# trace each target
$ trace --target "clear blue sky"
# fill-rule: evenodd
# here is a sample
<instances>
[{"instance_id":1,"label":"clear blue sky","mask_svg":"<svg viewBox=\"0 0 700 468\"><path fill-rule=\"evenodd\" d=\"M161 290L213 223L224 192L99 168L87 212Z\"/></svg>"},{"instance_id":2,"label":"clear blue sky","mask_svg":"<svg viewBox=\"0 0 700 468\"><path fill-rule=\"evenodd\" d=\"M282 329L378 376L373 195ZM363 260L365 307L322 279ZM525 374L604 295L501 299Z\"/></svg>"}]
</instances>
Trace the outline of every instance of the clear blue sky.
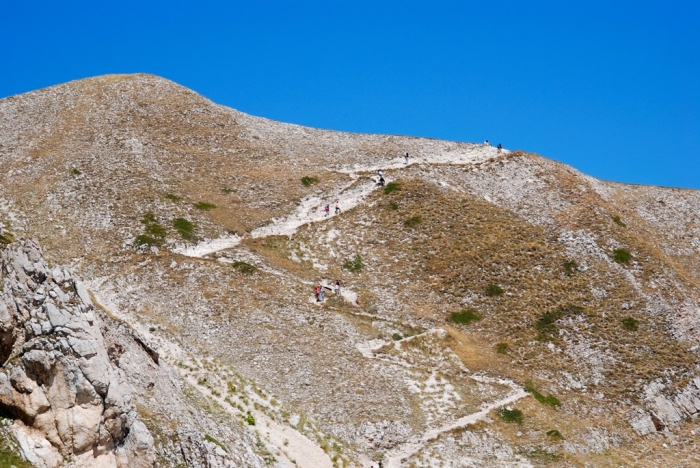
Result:
<instances>
[{"instance_id":1,"label":"clear blue sky","mask_svg":"<svg viewBox=\"0 0 700 468\"><path fill-rule=\"evenodd\" d=\"M569 164L599 178L635 183L700 188L700 1L498 1L327 0L309 1L100 1L96 2L3 0L0 4L0 98L84 77L110 73L146 72L169 78L220 103L251 114L304 125L348 131L425 136L449 140L501 143L509 149L525 149Z\"/></svg>"}]
</instances>

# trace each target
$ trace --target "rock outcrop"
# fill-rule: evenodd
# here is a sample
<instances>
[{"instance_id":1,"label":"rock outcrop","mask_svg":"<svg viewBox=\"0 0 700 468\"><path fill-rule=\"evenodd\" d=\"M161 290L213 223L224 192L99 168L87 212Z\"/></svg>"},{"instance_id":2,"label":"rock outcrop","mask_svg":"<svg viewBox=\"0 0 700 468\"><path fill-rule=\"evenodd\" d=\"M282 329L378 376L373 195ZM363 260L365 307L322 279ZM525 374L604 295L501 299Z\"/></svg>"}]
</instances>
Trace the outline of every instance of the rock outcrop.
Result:
<instances>
[{"instance_id":1,"label":"rock outcrop","mask_svg":"<svg viewBox=\"0 0 700 468\"><path fill-rule=\"evenodd\" d=\"M89 294L83 285L64 268L49 268L36 241L24 240L6 247L2 254L0 315L0 413L16 420L12 429L25 457L37 466L53 467L68 464L80 466L140 467L153 466L155 459L153 439L145 426L139 421L130 395L131 389L121 372L111 364Z\"/></svg>"}]
</instances>

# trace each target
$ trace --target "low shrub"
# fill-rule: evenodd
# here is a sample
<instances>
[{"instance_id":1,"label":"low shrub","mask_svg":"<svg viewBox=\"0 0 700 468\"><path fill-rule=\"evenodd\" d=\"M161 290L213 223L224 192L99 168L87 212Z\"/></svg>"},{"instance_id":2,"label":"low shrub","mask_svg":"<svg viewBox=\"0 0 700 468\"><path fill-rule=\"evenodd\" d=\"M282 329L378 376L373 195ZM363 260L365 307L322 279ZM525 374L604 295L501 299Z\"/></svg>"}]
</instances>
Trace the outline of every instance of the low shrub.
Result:
<instances>
[{"instance_id":1,"label":"low shrub","mask_svg":"<svg viewBox=\"0 0 700 468\"><path fill-rule=\"evenodd\" d=\"M198 202L192 205L197 209L204 211L209 211L217 207L216 205L211 203L205 202Z\"/></svg>"},{"instance_id":2,"label":"low shrub","mask_svg":"<svg viewBox=\"0 0 700 468\"><path fill-rule=\"evenodd\" d=\"M613 259L618 263L624 264L628 264L632 257L630 252L626 249L623 248L613 249Z\"/></svg>"},{"instance_id":3,"label":"low shrub","mask_svg":"<svg viewBox=\"0 0 700 468\"><path fill-rule=\"evenodd\" d=\"M459 312L453 312L450 317L451 321L457 324L468 324L474 321L478 321L483 318L478 314L476 310L472 309L466 309Z\"/></svg>"},{"instance_id":4,"label":"low shrub","mask_svg":"<svg viewBox=\"0 0 700 468\"><path fill-rule=\"evenodd\" d=\"M256 423L255 418L250 414L248 414L245 418L246 424L254 426Z\"/></svg>"},{"instance_id":5,"label":"low shrub","mask_svg":"<svg viewBox=\"0 0 700 468\"><path fill-rule=\"evenodd\" d=\"M147 212L140 222L145 225L143 234L137 236L134 241L134 245L139 246L160 246L164 243L167 233L166 228L158 223L153 212Z\"/></svg>"},{"instance_id":6,"label":"low shrub","mask_svg":"<svg viewBox=\"0 0 700 468\"><path fill-rule=\"evenodd\" d=\"M501 295L505 292L502 288L495 284L489 284L486 289L485 293L489 296L499 296Z\"/></svg>"},{"instance_id":7,"label":"low shrub","mask_svg":"<svg viewBox=\"0 0 700 468\"><path fill-rule=\"evenodd\" d=\"M559 461L562 457L561 455L554 453L550 453L543 449L538 447L537 449L522 452L528 459L532 460L537 461L545 465L553 462Z\"/></svg>"},{"instance_id":8,"label":"low shrub","mask_svg":"<svg viewBox=\"0 0 700 468\"><path fill-rule=\"evenodd\" d=\"M184 218L177 218L173 221L173 225L183 239L188 240L194 240L197 238L194 234L196 227L193 223L189 221Z\"/></svg>"},{"instance_id":9,"label":"low shrub","mask_svg":"<svg viewBox=\"0 0 700 468\"><path fill-rule=\"evenodd\" d=\"M637 331L639 327L639 322L635 319L632 317L625 317L621 322L624 328L629 331Z\"/></svg>"},{"instance_id":10,"label":"low shrub","mask_svg":"<svg viewBox=\"0 0 700 468\"><path fill-rule=\"evenodd\" d=\"M567 275L571 275L575 273L579 266L576 261L572 260L569 261L565 262L564 261L563 267Z\"/></svg>"},{"instance_id":11,"label":"low shrub","mask_svg":"<svg viewBox=\"0 0 700 468\"><path fill-rule=\"evenodd\" d=\"M401 334L397 333L393 333L392 336L392 338L394 341L398 341L402 339L403 338Z\"/></svg>"},{"instance_id":12,"label":"low shrub","mask_svg":"<svg viewBox=\"0 0 700 468\"><path fill-rule=\"evenodd\" d=\"M626 224L621 220L620 216L616 215L612 217L613 222L618 225L622 227L626 227Z\"/></svg>"},{"instance_id":13,"label":"low shrub","mask_svg":"<svg viewBox=\"0 0 700 468\"><path fill-rule=\"evenodd\" d=\"M172 201L180 201L182 198L179 196L171 193L167 193L164 197Z\"/></svg>"},{"instance_id":14,"label":"low shrub","mask_svg":"<svg viewBox=\"0 0 700 468\"><path fill-rule=\"evenodd\" d=\"M538 332L538 339L541 341L550 341L558 331L555 322L565 316L575 314L579 314L584 312L583 307L572 305L567 305L556 309L556 310L544 313L535 323L535 327Z\"/></svg>"},{"instance_id":15,"label":"low shrub","mask_svg":"<svg viewBox=\"0 0 700 468\"><path fill-rule=\"evenodd\" d=\"M241 272L241 273L250 275L255 273L257 271L257 267L243 261L234 261L232 265L236 269Z\"/></svg>"},{"instance_id":16,"label":"low shrub","mask_svg":"<svg viewBox=\"0 0 700 468\"><path fill-rule=\"evenodd\" d=\"M497 343L495 347L496 352L500 354L507 354L508 348L509 350L509 345L506 343Z\"/></svg>"},{"instance_id":17,"label":"low shrub","mask_svg":"<svg viewBox=\"0 0 700 468\"><path fill-rule=\"evenodd\" d=\"M546 432L546 435L555 439L563 440L564 439L562 435L558 430L554 429L553 429Z\"/></svg>"},{"instance_id":18,"label":"low shrub","mask_svg":"<svg viewBox=\"0 0 700 468\"><path fill-rule=\"evenodd\" d=\"M538 391L533 385L532 381L527 381L525 386L525 390L533 396L536 400L542 404L547 405L553 407L557 407L561 406L561 402L557 398L552 395L545 396Z\"/></svg>"},{"instance_id":19,"label":"low shrub","mask_svg":"<svg viewBox=\"0 0 700 468\"><path fill-rule=\"evenodd\" d=\"M512 423L522 424L522 418L523 416L522 411L516 408L510 409L505 407L501 407L495 411L499 418L505 422Z\"/></svg>"},{"instance_id":20,"label":"low shrub","mask_svg":"<svg viewBox=\"0 0 700 468\"><path fill-rule=\"evenodd\" d=\"M10 233L6 232L4 233L0 233L0 244L8 244L13 242L14 240L14 236Z\"/></svg>"},{"instance_id":21,"label":"low shrub","mask_svg":"<svg viewBox=\"0 0 700 468\"><path fill-rule=\"evenodd\" d=\"M394 202L390 202L389 204L389 208L392 210L397 210L398 208L398 204Z\"/></svg>"},{"instance_id":22,"label":"low shrub","mask_svg":"<svg viewBox=\"0 0 700 468\"><path fill-rule=\"evenodd\" d=\"M404 226L408 227L409 228L413 228L422 222L422 217L418 216L414 216L404 221Z\"/></svg>"},{"instance_id":23,"label":"low shrub","mask_svg":"<svg viewBox=\"0 0 700 468\"><path fill-rule=\"evenodd\" d=\"M389 194L400 189L401 185L397 182L390 182L385 186L383 190L384 194Z\"/></svg>"},{"instance_id":24,"label":"low shrub","mask_svg":"<svg viewBox=\"0 0 700 468\"><path fill-rule=\"evenodd\" d=\"M347 259L342 266L342 268L354 273L360 272L363 268L362 260L359 254L355 255L353 259Z\"/></svg>"},{"instance_id":25,"label":"low shrub","mask_svg":"<svg viewBox=\"0 0 700 468\"><path fill-rule=\"evenodd\" d=\"M82 174L82 172L78 169L76 168L72 168L71 170L71 174L74 176L78 176Z\"/></svg>"},{"instance_id":26,"label":"low shrub","mask_svg":"<svg viewBox=\"0 0 700 468\"><path fill-rule=\"evenodd\" d=\"M318 178L307 176L305 176L301 178L301 180L302 184L306 187L312 186L311 185L319 182Z\"/></svg>"}]
</instances>

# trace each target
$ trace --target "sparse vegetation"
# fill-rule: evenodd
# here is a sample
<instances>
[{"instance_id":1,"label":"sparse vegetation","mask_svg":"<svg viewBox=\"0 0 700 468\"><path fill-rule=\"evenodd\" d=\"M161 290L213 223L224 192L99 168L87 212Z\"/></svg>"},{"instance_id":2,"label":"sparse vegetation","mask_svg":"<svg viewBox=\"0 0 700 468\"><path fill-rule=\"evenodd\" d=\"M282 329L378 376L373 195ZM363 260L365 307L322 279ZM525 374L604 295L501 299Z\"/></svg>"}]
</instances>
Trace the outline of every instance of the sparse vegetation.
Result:
<instances>
[{"instance_id":1,"label":"sparse vegetation","mask_svg":"<svg viewBox=\"0 0 700 468\"><path fill-rule=\"evenodd\" d=\"M414 216L404 221L404 226L409 227L407 228L412 228L416 226L422 222L422 217L420 216Z\"/></svg>"},{"instance_id":2,"label":"sparse vegetation","mask_svg":"<svg viewBox=\"0 0 700 468\"><path fill-rule=\"evenodd\" d=\"M547 436L555 439L562 440L564 439L562 435L558 430L554 429L547 431L546 434Z\"/></svg>"},{"instance_id":3,"label":"sparse vegetation","mask_svg":"<svg viewBox=\"0 0 700 468\"><path fill-rule=\"evenodd\" d=\"M144 226L144 233L136 237L134 241L134 245L139 246L161 246L166 239L167 231L164 226L160 225L157 221L154 214L151 212L147 212L142 219L141 222Z\"/></svg>"},{"instance_id":4,"label":"sparse vegetation","mask_svg":"<svg viewBox=\"0 0 700 468\"><path fill-rule=\"evenodd\" d=\"M509 345L506 343L497 343L495 347L496 352L500 354L507 354L507 353L509 349Z\"/></svg>"},{"instance_id":5,"label":"sparse vegetation","mask_svg":"<svg viewBox=\"0 0 700 468\"><path fill-rule=\"evenodd\" d=\"M8 244L14 241L14 236L10 233L6 232L4 233L0 232L0 244Z\"/></svg>"},{"instance_id":6,"label":"sparse vegetation","mask_svg":"<svg viewBox=\"0 0 700 468\"><path fill-rule=\"evenodd\" d=\"M401 185L397 182L390 182L385 186L383 190L384 194L389 194L395 191L401 190L400 189Z\"/></svg>"},{"instance_id":7,"label":"sparse vegetation","mask_svg":"<svg viewBox=\"0 0 700 468\"><path fill-rule=\"evenodd\" d=\"M164 197L172 201L180 201L182 198L179 196L171 193L167 193Z\"/></svg>"},{"instance_id":8,"label":"sparse vegetation","mask_svg":"<svg viewBox=\"0 0 700 468\"><path fill-rule=\"evenodd\" d=\"M253 425L253 427L256 423L255 419L252 414L248 414L245 416L245 420L248 425Z\"/></svg>"},{"instance_id":9,"label":"sparse vegetation","mask_svg":"<svg viewBox=\"0 0 700 468\"><path fill-rule=\"evenodd\" d=\"M71 174L74 176L78 176L82 174L82 172L78 169L76 168L72 168L71 170Z\"/></svg>"},{"instance_id":10,"label":"sparse vegetation","mask_svg":"<svg viewBox=\"0 0 700 468\"><path fill-rule=\"evenodd\" d=\"M560 454L552 453L548 452L543 449L539 447L533 450L522 452L527 458L531 460L536 461L545 465L559 460L562 458Z\"/></svg>"},{"instance_id":11,"label":"sparse vegetation","mask_svg":"<svg viewBox=\"0 0 700 468\"><path fill-rule=\"evenodd\" d=\"M359 273L363 268L362 257L358 254L351 259L347 259L343 264L342 267L347 270L354 273Z\"/></svg>"},{"instance_id":12,"label":"sparse vegetation","mask_svg":"<svg viewBox=\"0 0 700 468\"><path fill-rule=\"evenodd\" d=\"M511 409L506 407L502 407L498 409L497 408L496 413L501 420L508 423L513 423L522 424L522 419L523 415L522 411L516 408Z\"/></svg>"},{"instance_id":13,"label":"sparse vegetation","mask_svg":"<svg viewBox=\"0 0 700 468\"><path fill-rule=\"evenodd\" d=\"M625 223L621 220L620 216L616 215L612 217L613 222L618 225L622 227L627 227Z\"/></svg>"},{"instance_id":14,"label":"sparse vegetation","mask_svg":"<svg viewBox=\"0 0 700 468\"><path fill-rule=\"evenodd\" d=\"M547 405L553 407L557 407L561 406L561 402L557 398L550 394L550 395L545 396L538 391L535 387L532 381L527 381L525 385L525 390L533 396L536 400L542 404Z\"/></svg>"},{"instance_id":15,"label":"sparse vegetation","mask_svg":"<svg viewBox=\"0 0 700 468\"><path fill-rule=\"evenodd\" d=\"M535 323L535 327L538 332L538 339L541 341L548 341L554 338L558 331L555 322L567 315L583 313L584 309L582 307L571 305L566 305L568 306L560 307L553 311L544 313Z\"/></svg>"},{"instance_id":16,"label":"sparse vegetation","mask_svg":"<svg viewBox=\"0 0 700 468\"><path fill-rule=\"evenodd\" d=\"M222 187L222 192L226 194L230 194L235 192L237 190L227 187L223 188Z\"/></svg>"},{"instance_id":17,"label":"sparse vegetation","mask_svg":"<svg viewBox=\"0 0 700 468\"><path fill-rule=\"evenodd\" d=\"M208 434L205 434L205 440L215 444L221 448L226 452L228 452L228 451L224 445L222 443L212 436Z\"/></svg>"},{"instance_id":18,"label":"sparse vegetation","mask_svg":"<svg viewBox=\"0 0 700 468\"><path fill-rule=\"evenodd\" d=\"M489 284L486 289L485 293L489 296L499 296L501 295L505 292L502 288L495 284Z\"/></svg>"},{"instance_id":19,"label":"sparse vegetation","mask_svg":"<svg viewBox=\"0 0 700 468\"><path fill-rule=\"evenodd\" d=\"M194 232L196 227L193 223L184 218L177 218L173 221L173 225L183 239L192 241L196 239Z\"/></svg>"},{"instance_id":20,"label":"sparse vegetation","mask_svg":"<svg viewBox=\"0 0 700 468\"><path fill-rule=\"evenodd\" d=\"M453 312L450 317L451 321L457 324L468 324L474 321L478 321L482 319L475 309L466 309L459 312Z\"/></svg>"},{"instance_id":21,"label":"sparse vegetation","mask_svg":"<svg viewBox=\"0 0 700 468\"><path fill-rule=\"evenodd\" d=\"M306 187L308 187L314 184L319 182L319 178L309 176L305 176L301 178L301 180L302 184Z\"/></svg>"},{"instance_id":22,"label":"sparse vegetation","mask_svg":"<svg viewBox=\"0 0 700 468\"><path fill-rule=\"evenodd\" d=\"M234 261L232 265L232 266L240 272L244 274L250 275L255 273L257 271L257 267L243 261Z\"/></svg>"},{"instance_id":23,"label":"sparse vegetation","mask_svg":"<svg viewBox=\"0 0 700 468\"><path fill-rule=\"evenodd\" d=\"M211 203L205 202L198 202L192 205L197 209L204 211L209 211L217 207L216 205Z\"/></svg>"},{"instance_id":24,"label":"sparse vegetation","mask_svg":"<svg viewBox=\"0 0 700 468\"><path fill-rule=\"evenodd\" d=\"M613 259L618 263L624 264L628 264L632 257L631 253L626 249L623 248L613 249Z\"/></svg>"},{"instance_id":25,"label":"sparse vegetation","mask_svg":"<svg viewBox=\"0 0 700 468\"><path fill-rule=\"evenodd\" d=\"M398 205L398 204L394 202L390 202L389 204L389 208L392 210L397 210L399 206Z\"/></svg>"},{"instance_id":26,"label":"sparse vegetation","mask_svg":"<svg viewBox=\"0 0 700 468\"><path fill-rule=\"evenodd\" d=\"M403 338L401 334L397 333L393 333L392 336L392 338L394 341L398 341L402 339Z\"/></svg>"},{"instance_id":27,"label":"sparse vegetation","mask_svg":"<svg viewBox=\"0 0 700 468\"><path fill-rule=\"evenodd\" d=\"M563 267L567 275L571 276L573 274L577 271L579 265L578 265L576 261L572 260L564 262Z\"/></svg>"},{"instance_id":28,"label":"sparse vegetation","mask_svg":"<svg viewBox=\"0 0 700 468\"><path fill-rule=\"evenodd\" d=\"M639 323L635 318L631 317L625 317L621 322L624 328L629 331L637 331L639 327Z\"/></svg>"}]
</instances>

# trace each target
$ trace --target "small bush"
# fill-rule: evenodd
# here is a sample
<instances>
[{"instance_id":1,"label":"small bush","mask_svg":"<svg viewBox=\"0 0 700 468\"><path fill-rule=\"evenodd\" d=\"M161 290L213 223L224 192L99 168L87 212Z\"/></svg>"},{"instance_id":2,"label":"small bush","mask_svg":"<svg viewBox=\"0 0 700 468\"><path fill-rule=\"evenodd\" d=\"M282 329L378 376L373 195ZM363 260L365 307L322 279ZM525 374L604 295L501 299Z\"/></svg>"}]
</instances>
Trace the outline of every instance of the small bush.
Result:
<instances>
[{"instance_id":1,"label":"small bush","mask_svg":"<svg viewBox=\"0 0 700 468\"><path fill-rule=\"evenodd\" d=\"M360 272L363 268L363 264L360 255L355 255L353 259L347 259L342 266L342 268L354 273Z\"/></svg>"},{"instance_id":2,"label":"small bush","mask_svg":"<svg viewBox=\"0 0 700 468\"><path fill-rule=\"evenodd\" d=\"M183 239L188 240L195 240L194 230L196 229L195 225L191 222L183 218L178 218L173 221L173 225L179 233Z\"/></svg>"},{"instance_id":3,"label":"small bush","mask_svg":"<svg viewBox=\"0 0 700 468\"><path fill-rule=\"evenodd\" d=\"M398 341L402 339L403 338L401 334L397 333L393 333L392 338L394 341Z\"/></svg>"},{"instance_id":4,"label":"small bush","mask_svg":"<svg viewBox=\"0 0 700 468\"><path fill-rule=\"evenodd\" d=\"M134 241L134 245L139 246L161 246L165 240L168 231L161 225L157 221L154 214L151 212L147 212L140 222L145 225L144 233L136 237Z\"/></svg>"},{"instance_id":5,"label":"small bush","mask_svg":"<svg viewBox=\"0 0 700 468\"><path fill-rule=\"evenodd\" d=\"M416 226L422 222L422 217L418 216L414 216L404 221L404 226L409 227L407 228L412 228Z\"/></svg>"},{"instance_id":6,"label":"small bush","mask_svg":"<svg viewBox=\"0 0 700 468\"><path fill-rule=\"evenodd\" d=\"M307 176L305 176L301 178L301 180L302 184L306 187L312 186L311 185L319 182L318 178Z\"/></svg>"},{"instance_id":7,"label":"small bush","mask_svg":"<svg viewBox=\"0 0 700 468\"><path fill-rule=\"evenodd\" d=\"M495 284L489 284L485 291L488 296L499 296L503 294L504 290L497 285Z\"/></svg>"},{"instance_id":8,"label":"small bush","mask_svg":"<svg viewBox=\"0 0 700 468\"><path fill-rule=\"evenodd\" d=\"M181 197L177 195L170 193L168 193L164 196L168 199L172 201L180 201L181 199Z\"/></svg>"},{"instance_id":9,"label":"small bush","mask_svg":"<svg viewBox=\"0 0 700 468\"><path fill-rule=\"evenodd\" d=\"M198 202L192 205L199 210L205 211L209 211L217 207L215 204L213 204L206 202Z\"/></svg>"},{"instance_id":10,"label":"small bush","mask_svg":"<svg viewBox=\"0 0 700 468\"><path fill-rule=\"evenodd\" d=\"M233 267L242 273L250 275L255 273L257 271L257 267L242 261L236 261L233 263Z\"/></svg>"},{"instance_id":11,"label":"small bush","mask_svg":"<svg viewBox=\"0 0 700 468\"><path fill-rule=\"evenodd\" d=\"M256 422L254 418L251 414L248 414L245 418L246 423L253 426L257 423Z\"/></svg>"},{"instance_id":12,"label":"small bush","mask_svg":"<svg viewBox=\"0 0 700 468\"><path fill-rule=\"evenodd\" d=\"M383 190L384 194L389 194L400 189L400 184L397 182L390 182L385 186Z\"/></svg>"},{"instance_id":13,"label":"small bush","mask_svg":"<svg viewBox=\"0 0 700 468\"><path fill-rule=\"evenodd\" d=\"M398 204L394 202L390 202L389 204L389 208L392 210L397 210L398 208Z\"/></svg>"},{"instance_id":14,"label":"small bush","mask_svg":"<svg viewBox=\"0 0 700 468\"><path fill-rule=\"evenodd\" d=\"M632 257L630 252L626 249L622 248L618 248L613 251L613 259L618 263L624 264L628 264L630 261Z\"/></svg>"},{"instance_id":15,"label":"small bush","mask_svg":"<svg viewBox=\"0 0 700 468\"><path fill-rule=\"evenodd\" d=\"M466 309L459 312L453 312L450 317L451 321L458 324L468 324L474 321L478 321L483 318L478 314L476 310L472 309Z\"/></svg>"},{"instance_id":16,"label":"small bush","mask_svg":"<svg viewBox=\"0 0 700 468\"><path fill-rule=\"evenodd\" d=\"M555 439L563 440L564 439L562 435L558 430L554 429L553 429L546 432L546 435Z\"/></svg>"},{"instance_id":17,"label":"small bush","mask_svg":"<svg viewBox=\"0 0 700 468\"><path fill-rule=\"evenodd\" d=\"M509 345L506 343L497 343L495 347L496 352L500 354L507 354L508 348L509 350Z\"/></svg>"},{"instance_id":18,"label":"small bush","mask_svg":"<svg viewBox=\"0 0 700 468\"><path fill-rule=\"evenodd\" d=\"M567 275L571 275L575 273L579 265L578 265L576 261L572 260L566 262L564 262L563 267Z\"/></svg>"},{"instance_id":19,"label":"small bush","mask_svg":"<svg viewBox=\"0 0 700 468\"><path fill-rule=\"evenodd\" d=\"M547 405L553 407L557 407L561 406L561 402L557 398L552 395L545 396L536 389L531 381L527 381L525 386L525 390L533 396L536 400L542 404Z\"/></svg>"},{"instance_id":20,"label":"small bush","mask_svg":"<svg viewBox=\"0 0 700 468\"><path fill-rule=\"evenodd\" d=\"M639 327L639 322L635 319L632 317L629 317L625 318L621 321L624 328L629 331L637 331Z\"/></svg>"},{"instance_id":21,"label":"small bush","mask_svg":"<svg viewBox=\"0 0 700 468\"><path fill-rule=\"evenodd\" d=\"M516 408L510 409L503 407L496 410L496 413L499 417L502 420L509 423L513 423L522 424L522 416L523 416L522 412Z\"/></svg>"},{"instance_id":22,"label":"small bush","mask_svg":"<svg viewBox=\"0 0 700 468\"><path fill-rule=\"evenodd\" d=\"M618 215L616 215L612 217L613 222L618 225L622 227L626 227L626 224L622 221Z\"/></svg>"},{"instance_id":23,"label":"small bush","mask_svg":"<svg viewBox=\"0 0 700 468\"><path fill-rule=\"evenodd\" d=\"M82 174L82 173L79 169L75 168L72 168L71 170L71 174L75 176L78 176Z\"/></svg>"}]
</instances>

